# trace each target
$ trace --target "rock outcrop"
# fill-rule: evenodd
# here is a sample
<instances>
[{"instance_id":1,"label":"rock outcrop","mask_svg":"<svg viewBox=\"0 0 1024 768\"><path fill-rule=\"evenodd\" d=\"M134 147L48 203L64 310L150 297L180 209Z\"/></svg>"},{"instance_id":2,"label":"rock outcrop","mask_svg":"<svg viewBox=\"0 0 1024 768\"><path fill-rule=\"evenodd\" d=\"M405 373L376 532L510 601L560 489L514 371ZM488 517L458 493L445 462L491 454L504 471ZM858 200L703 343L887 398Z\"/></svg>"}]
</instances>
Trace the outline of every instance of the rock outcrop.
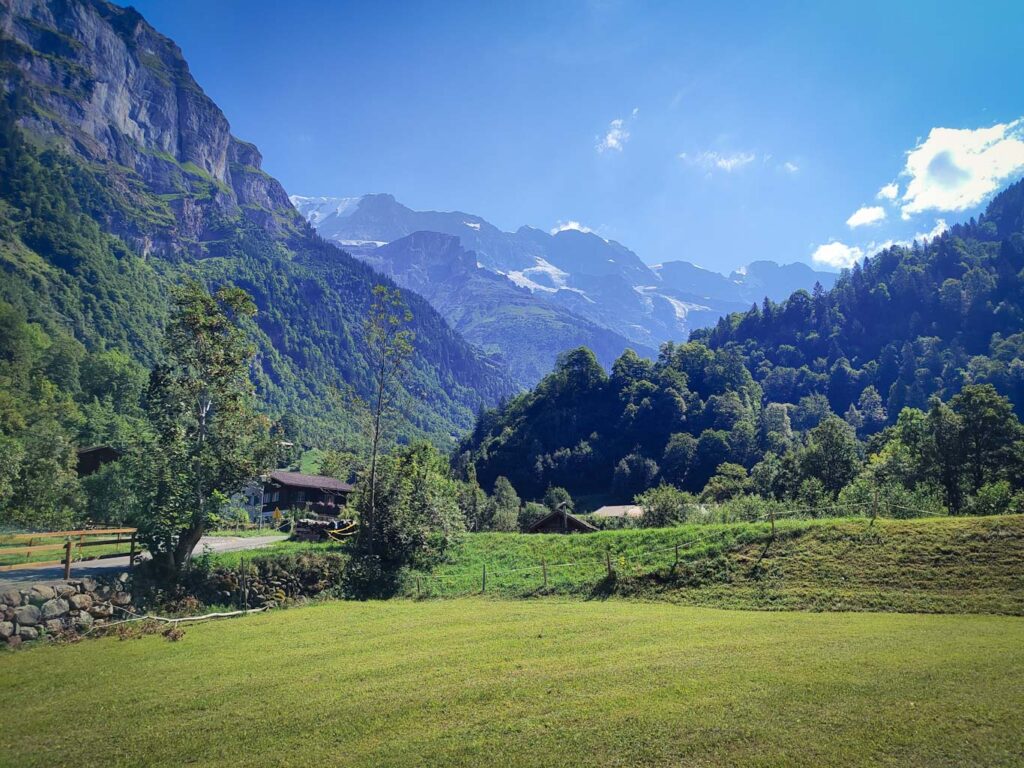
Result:
<instances>
[{"instance_id":1,"label":"rock outcrop","mask_svg":"<svg viewBox=\"0 0 1024 768\"><path fill-rule=\"evenodd\" d=\"M305 226L279 183L260 169L261 155L253 145L235 138L223 113L194 80L178 46L151 27L134 8L123 8L98 0L3 0L0 4L0 30L6 50L0 80L4 92L17 91L32 107L19 121L34 133L53 137L85 160L122 171L121 189L128 196L136 179L165 200L173 216L173 223L152 210L152 222L145 217L109 222L111 228L143 251L159 250L165 255L184 249L200 257L221 237L224 220L243 216L274 232Z\"/></svg>"}]
</instances>

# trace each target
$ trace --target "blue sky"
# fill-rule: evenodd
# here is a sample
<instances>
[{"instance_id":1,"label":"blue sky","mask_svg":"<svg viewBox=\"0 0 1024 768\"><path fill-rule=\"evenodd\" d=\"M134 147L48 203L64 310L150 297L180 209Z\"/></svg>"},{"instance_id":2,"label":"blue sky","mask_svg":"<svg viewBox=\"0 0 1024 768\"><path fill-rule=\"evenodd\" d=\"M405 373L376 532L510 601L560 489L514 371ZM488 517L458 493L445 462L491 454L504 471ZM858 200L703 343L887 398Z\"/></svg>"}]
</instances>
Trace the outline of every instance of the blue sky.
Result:
<instances>
[{"instance_id":1,"label":"blue sky","mask_svg":"<svg viewBox=\"0 0 1024 768\"><path fill-rule=\"evenodd\" d=\"M1000 186L1024 171L1023 91L1024 2L952 3L672 3L604 2L431 3L142 0L134 4L159 30L180 44L197 80L224 111L237 135L260 146L266 167L291 193L346 196L388 191L412 208L473 212L504 228L584 226L626 245L650 263L683 258L724 272L758 258L841 266L885 242L906 240L969 216Z\"/></svg>"}]
</instances>

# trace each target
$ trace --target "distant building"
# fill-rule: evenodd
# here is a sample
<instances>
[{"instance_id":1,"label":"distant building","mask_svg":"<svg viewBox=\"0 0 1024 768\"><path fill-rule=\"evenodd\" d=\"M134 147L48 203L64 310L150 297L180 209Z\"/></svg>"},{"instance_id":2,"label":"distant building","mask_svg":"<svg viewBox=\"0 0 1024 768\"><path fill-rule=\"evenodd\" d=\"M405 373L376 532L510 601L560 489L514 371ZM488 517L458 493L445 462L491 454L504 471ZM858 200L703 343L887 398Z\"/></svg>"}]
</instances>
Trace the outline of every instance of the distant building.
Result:
<instances>
[{"instance_id":1,"label":"distant building","mask_svg":"<svg viewBox=\"0 0 1024 768\"><path fill-rule=\"evenodd\" d=\"M352 485L330 477L278 470L270 473L263 485L262 494L262 514L265 519L272 517L276 510L284 513L291 510L298 509L308 514L335 517L346 507L348 498L354 489Z\"/></svg>"},{"instance_id":2,"label":"distant building","mask_svg":"<svg viewBox=\"0 0 1024 768\"><path fill-rule=\"evenodd\" d=\"M526 532L531 533L585 533L594 532L599 530L589 523L563 510L559 510L551 513L533 524Z\"/></svg>"},{"instance_id":3,"label":"distant building","mask_svg":"<svg viewBox=\"0 0 1024 768\"><path fill-rule=\"evenodd\" d=\"M641 518L644 511L642 507L637 505L609 505L603 506L592 513L592 517L611 518Z\"/></svg>"},{"instance_id":4,"label":"distant building","mask_svg":"<svg viewBox=\"0 0 1024 768\"><path fill-rule=\"evenodd\" d=\"M77 450L77 475L82 478L95 472L104 465L120 458L121 454L118 450L108 445L98 445Z\"/></svg>"}]
</instances>

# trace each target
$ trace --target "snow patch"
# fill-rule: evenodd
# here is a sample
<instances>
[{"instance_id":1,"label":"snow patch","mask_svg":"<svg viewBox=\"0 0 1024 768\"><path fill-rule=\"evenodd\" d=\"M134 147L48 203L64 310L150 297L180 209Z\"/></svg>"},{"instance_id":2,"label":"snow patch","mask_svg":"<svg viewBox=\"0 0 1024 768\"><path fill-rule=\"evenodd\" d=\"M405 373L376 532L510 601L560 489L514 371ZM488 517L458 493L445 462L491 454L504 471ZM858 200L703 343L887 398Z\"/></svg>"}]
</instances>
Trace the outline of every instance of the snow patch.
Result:
<instances>
[{"instance_id":1,"label":"snow patch","mask_svg":"<svg viewBox=\"0 0 1024 768\"><path fill-rule=\"evenodd\" d=\"M288 197L292 204L314 227L331 216L346 217L352 214L358 206L363 197L337 197L321 196L317 197L293 195Z\"/></svg>"},{"instance_id":2,"label":"snow patch","mask_svg":"<svg viewBox=\"0 0 1024 768\"><path fill-rule=\"evenodd\" d=\"M509 272L505 275L518 286L527 288L533 292L542 291L540 292L554 293L560 289L565 289L569 274L539 257L535 257L536 266L521 270ZM536 282L540 279L544 282Z\"/></svg>"},{"instance_id":3,"label":"snow patch","mask_svg":"<svg viewBox=\"0 0 1024 768\"><path fill-rule=\"evenodd\" d=\"M475 222L463 221L462 223L467 227L474 230L479 231L481 227L481 223Z\"/></svg>"}]
</instances>

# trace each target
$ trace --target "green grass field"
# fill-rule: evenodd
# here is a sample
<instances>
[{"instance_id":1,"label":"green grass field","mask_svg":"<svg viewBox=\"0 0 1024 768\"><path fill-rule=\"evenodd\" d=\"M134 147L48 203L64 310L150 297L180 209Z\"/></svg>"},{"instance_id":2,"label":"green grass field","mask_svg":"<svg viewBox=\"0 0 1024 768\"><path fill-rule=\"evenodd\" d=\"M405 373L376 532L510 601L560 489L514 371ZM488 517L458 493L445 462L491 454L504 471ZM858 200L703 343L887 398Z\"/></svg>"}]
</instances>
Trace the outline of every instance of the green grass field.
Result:
<instances>
[{"instance_id":1,"label":"green grass field","mask_svg":"<svg viewBox=\"0 0 1024 768\"><path fill-rule=\"evenodd\" d=\"M0 763L13 766L268 766L577 766L861 766L1017 766L1024 751L1024 619L1014 617L723 611L658 603L548 599L531 601L465 599L445 601L333 602L191 627L173 644L158 635L122 641L112 638L0 655L0 716L9 726L0 731Z\"/></svg>"}]
</instances>

